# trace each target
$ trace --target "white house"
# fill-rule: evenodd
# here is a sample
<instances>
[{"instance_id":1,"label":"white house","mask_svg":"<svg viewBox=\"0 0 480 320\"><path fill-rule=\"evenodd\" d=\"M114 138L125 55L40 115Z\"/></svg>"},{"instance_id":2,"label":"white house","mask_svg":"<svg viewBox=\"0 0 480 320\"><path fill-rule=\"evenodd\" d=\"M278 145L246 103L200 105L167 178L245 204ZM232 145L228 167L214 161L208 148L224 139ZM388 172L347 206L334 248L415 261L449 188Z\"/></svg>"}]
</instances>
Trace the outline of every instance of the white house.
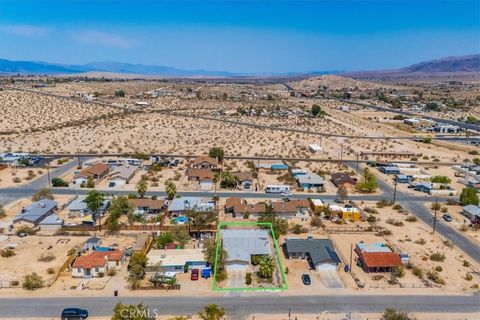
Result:
<instances>
[{"instance_id":1,"label":"white house","mask_svg":"<svg viewBox=\"0 0 480 320\"><path fill-rule=\"evenodd\" d=\"M72 265L72 276L75 277L84 278L99 277L102 275L106 275L109 269L119 270L122 264L125 260L124 252L117 250L112 250L110 251L96 251L76 258Z\"/></svg>"}]
</instances>

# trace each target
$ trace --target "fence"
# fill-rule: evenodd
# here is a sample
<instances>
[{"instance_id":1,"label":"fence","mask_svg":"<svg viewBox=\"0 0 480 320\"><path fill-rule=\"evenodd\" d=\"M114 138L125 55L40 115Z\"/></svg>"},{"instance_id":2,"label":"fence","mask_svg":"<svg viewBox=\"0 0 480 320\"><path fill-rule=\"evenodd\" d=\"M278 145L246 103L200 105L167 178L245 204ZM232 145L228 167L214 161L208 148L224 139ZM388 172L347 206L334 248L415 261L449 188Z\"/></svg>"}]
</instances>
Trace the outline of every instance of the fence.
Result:
<instances>
[{"instance_id":1,"label":"fence","mask_svg":"<svg viewBox=\"0 0 480 320\"><path fill-rule=\"evenodd\" d=\"M325 232L330 233L355 233L376 232L375 228L372 227L364 228L360 226L333 226L329 227L325 227Z\"/></svg>"},{"instance_id":2,"label":"fence","mask_svg":"<svg viewBox=\"0 0 480 320\"><path fill-rule=\"evenodd\" d=\"M170 226L146 224L144 225L134 225L120 224L118 230L121 231L172 231L179 226L174 225ZM74 226L62 226L62 231L79 232L93 232L97 231L106 230L105 225L100 226L98 225L93 226L85 225L78 225ZM189 232L197 232L195 233L208 232L215 233L217 229L215 225L210 225L205 228L199 229L193 227L189 228Z\"/></svg>"}]
</instances>

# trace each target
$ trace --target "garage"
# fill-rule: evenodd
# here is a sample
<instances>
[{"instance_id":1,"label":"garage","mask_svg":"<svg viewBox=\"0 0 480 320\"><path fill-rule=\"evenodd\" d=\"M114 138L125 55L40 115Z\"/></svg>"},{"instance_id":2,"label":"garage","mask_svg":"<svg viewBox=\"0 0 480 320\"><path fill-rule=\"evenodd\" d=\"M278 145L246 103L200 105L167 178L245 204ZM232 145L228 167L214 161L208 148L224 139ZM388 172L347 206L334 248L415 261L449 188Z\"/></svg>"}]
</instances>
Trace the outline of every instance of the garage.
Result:
<instances>
[{"instance_id":1,"label":"garage","mask_svg":"<svg viewBox=\"0 0 480 320\"><path fill-rule=\"evenodd\" d=\"M226 264L226 268L227 272L232 271L245 271L248 262L236 260L232 261L228 261Z\"/></svg>"},{"instance_id":2,"label":"garage","mask_svg":"<svg viewBox=\"0 0 480 320\"><path fill-rule=\"evenodd\" d=\"M213 181L211 180L204 180L200 181L200 190L205 191L209 191L213 189Z\"/></svg>"},{"instance_id":3,"label":"garage","mask_svg":"<svg viewBox=\"0 0 480 320\"><path fill-rule=\"evenodd\" d=\"M318 271L337 271L338 265L339 264L332 262L333 263L329 263L325 262L326 263L317 263L315 267L315 270Z\"/></svg>"}]
</instances>

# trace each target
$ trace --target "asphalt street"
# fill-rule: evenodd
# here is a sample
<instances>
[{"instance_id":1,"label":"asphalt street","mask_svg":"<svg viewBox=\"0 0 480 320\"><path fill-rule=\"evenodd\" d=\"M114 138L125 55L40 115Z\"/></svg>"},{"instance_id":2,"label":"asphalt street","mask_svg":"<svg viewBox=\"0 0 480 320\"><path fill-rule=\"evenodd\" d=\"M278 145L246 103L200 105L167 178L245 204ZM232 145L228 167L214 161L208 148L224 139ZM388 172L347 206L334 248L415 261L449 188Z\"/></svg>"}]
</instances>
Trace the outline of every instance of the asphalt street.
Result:
<instances>
[{"instance_id":1,"label":"asphalt street","mask_svg":"<svg viewBox=\"0 0 480 320\"><path fill-rule=\"evenodd\" d=\"M235 319L244 319L252 313L279 314L287 315L290 310L294 314L319 314L327 312L336 313L350 312L365 313L383 312L388 307L416 312L453 313L465 313L480 312L480 297L476 295L467 296L433 295L329 295L307 296L283 296L274 293L250 294L231 296L202 297L198 296L152 297L76 297L29 298L4 298L0 299L1 316L6 318L39 317L52 317L59 316L64 307L78 307L88 309L90 316L111 316L114 305L118 302L136 304L142 302L152 311L160 315L183 314L190 315L200 311L206 304L213 303L225 308L226 314Z\"/></svg>"}]
</instances>

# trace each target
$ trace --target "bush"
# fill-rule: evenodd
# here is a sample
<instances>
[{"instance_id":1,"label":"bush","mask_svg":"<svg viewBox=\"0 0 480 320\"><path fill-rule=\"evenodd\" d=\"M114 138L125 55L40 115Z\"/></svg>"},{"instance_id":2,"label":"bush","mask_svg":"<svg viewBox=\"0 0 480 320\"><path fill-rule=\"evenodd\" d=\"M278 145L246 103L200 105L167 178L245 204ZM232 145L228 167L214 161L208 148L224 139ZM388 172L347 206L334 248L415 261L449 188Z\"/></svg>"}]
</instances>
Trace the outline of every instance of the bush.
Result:
<instances>
[{"instance_id":1,"label":"bush","mask_svg":"<svg viewBox=\"0 0 480 320\"><path fill-rule=\"evenodd\" d=\"M418 267L414 267L412 271L413 274L419 278L422 279L424 278L424 274L422 269Z\"/></svg>"},{"instance_id":2,"label":"bush","mask_svg":"<svg viewBox=\"0 0 480 320\"><path fill-rule=\"evenodd\" d=\"M105 273L103 272L99 272L98 275L101 279L102 278L105 276Z\"/></svg>"},{"instance_id":3,"label":"bush","mask_svg":"<svg viewBox=\"0 0 480 320\"><path fill-rule=\"evenodd\" d=\"M440 266L436 266L435 269L435 271L440 272L444 271L442 270L444 269Z\"/></svg>"},{"instance_id":4,"label":"bush","mask_svg":"<svg viewBox=\"0 0 480 320\"><path fill-rule=\"evenodd\" d=\"M418 221L418 218L415 216L408 216L405 220L405 221L410 222L414 222Z\"/></svg>"},{"instance_id":5,"label":"bush","mask_svg":"<svg viewBox=\"0 0 480 320\"><path fill-rule=\"evenodd\" d=\"M375 216L371 215L369 215L366 220L368 221L366 222L373 223L377 221L375 220L377 220Z\"/></svg>"},{"instance_id":6,"label":"bush","mask_svg":"<svg viewBox=\"0 0 480 320\"><path fill-rule=\"evenodd\" d=\"M473 276L469 273L466 273L465 277L463 278L468 281L469 281L473 280Z\"/></svg>"},{"instance_id":7,"label":"bush","mask_svg":"<svg viewBox=\"0 0 480 320\"><path fill-rule=\"evenodd\" d=\"M400 266L398 266L394 268L394 274L397 278L401 278L405 276L405 271L404 267Z\"/></svg>"},{"instance_id":8,"label":"bush","mask_svg":"<svg viewBox=\"0 0 480 320\"><path fill-rule=\"evenodd\" d=\"M15 252L10 248L6 248L0 251L0 256L4 258L8 258L14 256L15 254Z\"/></svg>"},{"instance_id":9,"label":"bush","mask_svg":"<svg viewBox=\"0 0 480 320\"><path fill-rule=\"evenodd\" d=\"M381 200L376 203L376 207L378 208L382 208L387 207L392 205L393 204L389 201L385 199L383 199Z\"/></svg>"},{"instance_id":10,"label":"bush","mask_svg":"<svg viewBox=\"0 0 480 320\"><path fill-rule=\"evenodd\" d=\"M47 274L51 274L50 275L55 273L55 269L51 267L49 268L47 268Z\"/></svg>"},{"instance_id":11,"label":"bush","mask_svg":"<svg viewBox=\"0 0 480 320\"><path fill-rule=\"evenodd\" d=\"M109 270L108 268L107 275L111 277L112 277L116 275L116 269L114 268L110 268Z\"/></svg>"},{"instance_id":12,"label":"bush","mask_svg":"<svg viewBox=\"0 0 480 320\"><path fill-rule=\"evenodd\" d=\"M52 254L51 253L43 254L43 252L37 260L43 262L49 262L55 260L56 257Z\"/></svg>"},{"instance_id":13,"label":"bush","mask_svg":"<svg viewBox=\"0 0 480 320\"><path fill-rule=\"evenodd\" d=\"M427 275L427 278L437 284L444 285L445 283L444 279L441 278L438 272L437 272L433 270L432 271L428 271L426 275Z\"/></svg>"},{"instance_id":14,"label":"bush","mask_svg":"<svg viewBox=\"0 0 480 320\"><path fill-rule=\"evenodd\" d=\"M28 226L23 226L19 228L18 228L16 232L17 237L18 236L23 233L30 235L34 235L36 232L36 230Z\"/></svg>"},{"instance_id":15,"label":"bush","mask_svg":"<svg viewBox=\"0 0 480 320\"><path fill-rule=\"evenodd\" d=\"M60 178L56 177L54 178L52 178L51 181L53 187L68 187L69 183Z\"/></svg>"},{"instance_id":16,"label":"bush","mask_svg":"<svg viewBox=\"0 0 480 320\"><path fill-rule=\"evenodd\" d=\"M470 263L466 260L463 261L463 266L466 267L470 267Z\"/></svg>"},{"instance_id":17,"label":"bush","mask_svg":"<svg viewBox=\"0 0 480 320\"><path fill-rule=\"evenodd\" d=\"M22 287L25 289L29 290L33 290L41 288L44 286L42 277L40 277L37 273L33 272L32 274L25 275L23 280Z\"/></svg>"},{"instance_id":18,"label":"bush","mask_svg":"<svg viewBox=\"0 0 480 320\"><path fill-rule=\"evenodd\" d=\"M415 318L410 316L408 313L400 311L398 311L394 309L387 308L383 314L381 318L381 320L415 320Z\"/></svg>"},{"instance_id":19,"label":"bush","mask_svg":"<svg viewBox=\"0 0 480 320\"><path fill-rule=\"evenodd\" d=\"M437 252L432 254L431 254L429 258L430 258L430 260L438 262L443 262L445 259L445 255L443 253Z\"/></svg>"},{"instance_id":20,"label":"bush","mask_svg":"<svg viewBox=\"0 0 480 320\"><path fill-rule=\"evenodd\" d=\"M252 281L252 273L248 272L246 273L245 284L247 285L251 285Z\"/></svg>"}]
</instances>

